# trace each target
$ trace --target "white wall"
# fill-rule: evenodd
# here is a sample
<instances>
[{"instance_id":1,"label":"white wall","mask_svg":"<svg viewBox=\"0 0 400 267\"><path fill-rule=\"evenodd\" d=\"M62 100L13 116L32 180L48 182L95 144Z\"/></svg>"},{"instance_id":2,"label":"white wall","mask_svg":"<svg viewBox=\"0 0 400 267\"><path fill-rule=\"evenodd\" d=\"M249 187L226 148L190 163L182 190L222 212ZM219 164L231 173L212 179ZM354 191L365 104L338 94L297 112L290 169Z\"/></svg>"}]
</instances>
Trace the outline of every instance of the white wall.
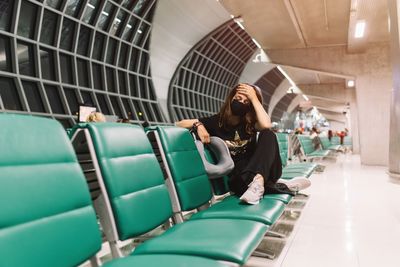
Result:
<instances>
[{"instance_id":1,"label":"white wall","mask_svg":"<svg viewBox=\"0 0 400 267\"><path fill-rule=\"evenodd\" d=\"M168 90L171 79L178 65L193 46L212 31L231 18L219 2L214 0L204 0L200 1L188 0L160 0L157 5L153 21L153 26L151 34L150 53L150 57L152 77L156 95L163 111L165 115L169 115L167 106Z\"/></svg>"}]
</instances>

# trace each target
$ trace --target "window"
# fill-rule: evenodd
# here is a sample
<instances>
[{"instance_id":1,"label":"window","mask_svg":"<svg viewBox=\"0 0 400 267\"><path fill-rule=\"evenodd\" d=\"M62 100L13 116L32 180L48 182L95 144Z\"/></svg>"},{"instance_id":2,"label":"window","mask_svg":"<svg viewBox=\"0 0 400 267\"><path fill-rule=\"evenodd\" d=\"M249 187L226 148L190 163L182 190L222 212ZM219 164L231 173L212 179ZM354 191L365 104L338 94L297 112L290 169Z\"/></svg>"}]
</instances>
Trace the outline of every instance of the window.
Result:
<instances>
[{"instance_id":1,"label":"window","mask_svg":"<svg viewBox=\"0 0 400 267\"><path fill-rule=\"evenodd\" d=\"M83 0L68 0L66 4L66 6L65 13L71 16L77 17L82 6L82 4Z\"/></svg>"},{"instance_id":2,"label":"window","mask_svg":"<svg viewBox=\"0 0 400 267\"><path fill-rule=\"evenodd\" d=\"M114 70L112 68L106 67L106 76L107 86L107 90L111 92L116 92L116 87L114 74Z\"/></svg>"},{"instance_id":3,"label":"window","mask_svg":"<svg viewBox=\"0 0 400 267\"><path fill-rule=\"evenodd\" d=\"M0 35L0 70L5 71L11 71L11 53L9 40L7 37Z\"/></svg>"},{"instance_id":4,"label":"window","mask_svg":"<svg viewBox=\"0 0 400 267\"><path fill-rule=\"evenodd\" d=\"M74 84L73 73L73 65L71 56L65 54L61 54L60 52L60 63L61 75L61 79L63 83Z\"/></svg>"},{"instance_id":5,"label":"window","mask_svg":"<svg viewBox=\"0 0 400 267\"><path fill-rule=\"evenodd\" d=\"M25 75L31 76L35 76L35 66L34 62L33 45L31 44L26 43L22 42L18 42L17 45L18 60L19 70L20 74Z\"/></svg>"},{"instance_id":6,"label":"window","mask_svg":"<svg viewBox=\"0 0 400 267\"><path fill-rule=\"evenodd\" d=\"M93 25L94 25L96 15L99 9L100 4L100 0L91 0L87 3L85 11L83 15L82 20L86 23Z\"/></svg>"},{"instance_id":7,"label":"window","mask_svg":"<svg viewBox=\"0 0 400 267\"><path fill-rule=\"evenodd\" d=\"M92 58L96 59L101 61L102 60L103 50L105 39L105 35L101 34L100 32L96 32L95 40L95 44L93 50Z\"/></svg>"},{"instance_id":8,"label":"window","mask_svg":"<svg viewBox=\"0 0 400 267\"><path fill-rule=\"evenodd\" d=\"M37 6L25 0L21 1L21 8L19 18L17 34L21 36L32 39L34 38L36 22L37 14Z\"/></svg>"},{"instance_id":9,"label":"window","mask_svg":"<svg viewBox=\"0 0 400 267\"><path fill-rule=\"evenodd\" d=\"M58 17L57 14L46 9L44 9L43 17L42 22L42 26L41 30L40 41L46 44L50 45L54 45L57 36L56 35L56 30Z\"/></svg>"},{"instance_id":10,"label":"window","mask_svg":"<svg viewBox=\"0 0 400 267\"><path fill-rule=\"evenodd\" d=\"M22 110L22 106L17 92L17 89L14 82L11 78L2 77L0 80L0 97L5 109L12 110Z\"/></svg>"},{"instance_id":11,"label":"window","mask_svg":"<svg viewBox=\"0 0 400 267\"><path fill-rule=\"evenodd\" d=\"M78 77L78 84L81 86L85 87L89 87L89 79L88 62L82 59L77 59Z\"/></svg>"},{"instance_id":12,"label":"window","mask_svg":"<svg viewBox=\"0 0 400 267\"><path fill-rule=\"evenodd\" d=\"M90 38L92 31L88 27L81 25L79 33L79 38L78 36L79 41L78 42L77 53L83 56L88 56L89 54L89 50Z\"/></svg>"},{"instance_id":13,"label":"window","mask_svg":"<svg viewBox=\"0 0 400 267\"><path fill-rule=\"evenodd\" d=\"M70 110L73 115L77 115L77 114L79 110L79 102L81 101L78 101L77 92L75 89L71 88L64 88L64 92L69 106Z\"/></svg>"},{"instance_id":14,"label":"window","mask_svg":"<svg viewBox=\"0 0 400 267\"><path fill-rule=\"evenodd\" d=\"M45 112L45 111L42 98L36 83L32 82L24 81L22 81L23 88L31 111L34 112Z\"/></svg>"},{"instance_id":15,"label":"window","mask_svg":"<svg viewBox=\"0 0 400 267\"><path fill-rule=\"evenodd\" d=\"M102 90L104 90L103 84L102 81L103 74L101 69L102 69L101 65L94 63L92 64L93 80L94 84L94 88Z\"/></svg>"},{"instance_id":16,"label":"window","mask_svg":"<svg viewBox=\"0 0 400 267\"><path fill-rule=\"evenodd\" d=\"M113 38L109 38L108 47L107 49L106 62L110 64L114 64L116 55L117 45L118 42L114 39Z\"/></svg>"},{"instance_id":17,"label":"window","mask_svg":"<svg viewBox=\"0 0 400 267\"><path fill-rule=\"evenodd\" d=\"M101 94L96 94L97 99L102 113L109 115L112 115L110 111L106 102L106 100L105 95Z\"/></svg>"},{"instance_id":18,"label":"window","mask_svg":"<svg viewBox=\"0 0 400 267\"><path fill-rule=\"evenodd\" d=\"M61 96L59 92L57 87L49 85L45 85L45 90L53 113L60 114L66 114L64 107L62 103Z\"/></svg>"},{"instance_id":19,"label":"window","mask_svg":"<svg viewBox=\"0 0 400 267\"><path fill-rule=\"evenodd\" d=\"M64 17L61 35L60 42L60 48L63 49L70 51L72 51L74 39L75 27L76 27L75 22L71 20Z\"/></svg>"},{"instance_id":20,"label":"window","mask_svg":"<svg viewBox=\"0 0 400 267\"><path fill-rule=\"evenodd\" d=\"M41 47L40 54L40 58L42 74L42 78L45 79L54 81L56 80L55 69L56 71L54 60L54 53L53 51L42 48Z\"/></svg>"},{"instance_id":21,"label":"window","mask_svg":"<svg viewBox=\"0 0 400 267\"><path fill-rule=\"evenodd\" d=\"M13 7L13 0L0 0L1 15L0 18L0 30L6 31L10 31L11 20Z\"/></svg>"},{"instance_id":22,"label":"window","mask_svg":"<svg viewBox=\"0 0 400 267\"><path fill-rule=\"evenodd\" d=\"M112 4L109 2L107 2L105 7L103 11L101 13L99 20L98 27L105 31L107 31L108 27L116 9L116 7Z\"/></svg>"}]
</instances>

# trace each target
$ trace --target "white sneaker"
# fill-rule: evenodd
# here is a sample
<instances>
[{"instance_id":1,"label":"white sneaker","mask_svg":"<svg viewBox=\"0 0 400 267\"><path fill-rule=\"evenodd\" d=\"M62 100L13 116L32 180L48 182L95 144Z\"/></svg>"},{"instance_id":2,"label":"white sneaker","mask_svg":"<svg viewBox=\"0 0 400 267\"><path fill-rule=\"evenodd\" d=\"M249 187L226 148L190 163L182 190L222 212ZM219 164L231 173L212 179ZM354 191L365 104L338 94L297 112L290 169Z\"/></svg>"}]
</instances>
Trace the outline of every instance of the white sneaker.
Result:
<instances>
[{"instance_id":1,"label":"white sneaker","mask_svg":"<svg viewBox=\"0 0 400 267\"><path fill-rule=\"evenodd\" d=\"M307 178L302 176L300 177L295 177L289 180L285 179L279 179L277 182L286 184L291 191L297 192L305 189L311 186L311 181Z\"/></svg>"},{"instance_id":2,"label":"white sneaker","mask_svg":"<svg viewBox=\"0 0 400 267\"><path fill-rule=\"evenodd\" d=\"M264 187L263 183L258 180L257 177L259 175L256 175L253 180L249 185L248 187L249 187L246 191L240 198L242 201L252 205L258 204L260 200L263 196L264 192Z\"/></svg>"}]
</instances>

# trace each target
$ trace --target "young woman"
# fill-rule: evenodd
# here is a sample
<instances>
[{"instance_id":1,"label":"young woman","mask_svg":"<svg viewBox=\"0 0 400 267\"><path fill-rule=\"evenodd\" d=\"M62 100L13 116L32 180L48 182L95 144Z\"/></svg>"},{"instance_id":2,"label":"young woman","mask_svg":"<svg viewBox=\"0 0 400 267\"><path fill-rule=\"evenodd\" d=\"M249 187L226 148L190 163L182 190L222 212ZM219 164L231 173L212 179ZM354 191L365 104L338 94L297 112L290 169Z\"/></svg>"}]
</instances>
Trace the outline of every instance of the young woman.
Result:
<instances>
[{"instance_id":1,"label":"young woman","mask_svg":"<svg viewBox=\"0 0 400 267\"><path fill-rule=\"evenodd\" d=\"M204 143L210 143L210 136L217 136L225 140L235 164L235 168L229 175L229 184L230 188L241 200L250 204L258 204L264 193L268 192L275 193L280 190L275 186L282 173L282 167L277 140L275 134L269 130L271 127L271 120L262 105L262 98L261 91L256 85L243 84L239 84L229 93L219 113L210 117L195 119L183 120L176 123L177 126L188 128L196 128L199 139Z\"/></svg>"}]
</instances>

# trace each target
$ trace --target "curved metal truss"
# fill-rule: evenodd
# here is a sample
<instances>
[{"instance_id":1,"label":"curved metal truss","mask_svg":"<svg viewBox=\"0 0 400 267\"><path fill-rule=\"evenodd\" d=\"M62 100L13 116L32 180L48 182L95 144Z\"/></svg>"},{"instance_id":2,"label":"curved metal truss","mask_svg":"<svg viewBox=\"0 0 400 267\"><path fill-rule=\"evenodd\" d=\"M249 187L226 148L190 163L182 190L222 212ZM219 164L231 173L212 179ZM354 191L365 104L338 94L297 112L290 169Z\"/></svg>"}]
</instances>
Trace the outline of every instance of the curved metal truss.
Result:
<instances>
[{"instance_id":1,"label":"curved metal truss","mask_svg":"<svg viewBox=\"0 0 400 267\"><path fill-rule=\"evenodd\" d=\"M145 121L163 123L165 119L158 105L151 78L149 55L149 39L156 0L43 0L39 1L27 0L1 0L0 5L0 110L39 115L58 119L66 128L75 123L79 103L88 103L94 105L104 114L130 118L134 122Z\"/></svg>"},{"instance_id":2,"label":"curved metal truss","mask_svg":"<svg viewBox=\"0 0 400 267\"><path fill-rule=\"evenodd\" d=\"M257 80L255 84L256 85L262 90L263 98L263 105L266 111L268 111L271 98L274 93L276 89L285 78L281 72L275 67L266 73Z\"/></svg>"},{"instance_id":3,"label":"curved metal truss","mask_svg":"<svg viewBox=\"0 0 400 267\"><path fill-rule=\"evenodd\" d=\"M186 55L177 68L169 86L169 90L168 105L171 118L174 121L189 118L197 118L214 114L218 112L229 90L237 83L242 72L245 66L257 47L256 46L249 35L234 21L230 20L218 28L195 45L191 51Z\"/></svg>"}]
</instances>

